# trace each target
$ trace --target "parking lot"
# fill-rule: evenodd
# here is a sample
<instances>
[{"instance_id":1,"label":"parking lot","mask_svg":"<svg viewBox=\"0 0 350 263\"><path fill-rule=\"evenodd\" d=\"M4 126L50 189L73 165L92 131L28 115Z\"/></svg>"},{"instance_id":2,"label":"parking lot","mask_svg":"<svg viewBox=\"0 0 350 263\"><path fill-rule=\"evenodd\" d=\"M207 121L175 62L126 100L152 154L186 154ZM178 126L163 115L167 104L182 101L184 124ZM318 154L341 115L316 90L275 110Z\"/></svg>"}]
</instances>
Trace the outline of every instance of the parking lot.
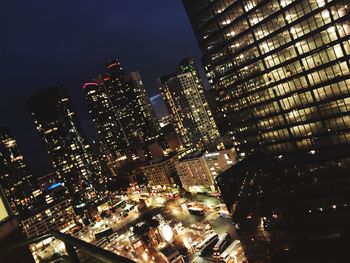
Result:
<instances>
[{"instance_id":1,"label":"parking lot","mask_svg":"<svg viewBox=\"0 0 350 263\"><path fill-rule=\"evenodd\" d=\"M218 239L227 232L233 240L238 239L232 221L220 216L223 206L218 198L207 195L183 195L176 193L138 193L122 196L116 196L116 202L104 206L96 217L96 221L72 233L76 237L117 254L127 257L137 262L181 262L223 262L213 256L209 248L204 254L195 247L211 234L217 234ZM203 212L198 215L191 214L189 208L194 208ZM174 256L174 261L170 261L167 257ZM49 251L57 251L56 247ZM165 255L171 251L172 255Z\"/></svg>"}]
</instances>

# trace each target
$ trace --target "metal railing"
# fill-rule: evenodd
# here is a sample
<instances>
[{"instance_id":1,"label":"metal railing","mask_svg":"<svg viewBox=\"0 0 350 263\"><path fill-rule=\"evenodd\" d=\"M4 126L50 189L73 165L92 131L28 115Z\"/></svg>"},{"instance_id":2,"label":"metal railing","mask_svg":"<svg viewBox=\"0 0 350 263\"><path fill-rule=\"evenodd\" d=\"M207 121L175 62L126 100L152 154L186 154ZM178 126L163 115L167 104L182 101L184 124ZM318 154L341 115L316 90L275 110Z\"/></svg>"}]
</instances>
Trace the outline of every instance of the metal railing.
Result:
<instances>
[{"instance_id":1,"label":"metal railing","mask_svg":"<svg viewBox=\"0 0 350 263\"><path fill-rule=\"evenodd\" d=\"M78 255L77 250L83 253L103 262L118 263L135 263L134 261L125 257L121 256L79 239L74 237L57 231L54 231L49 233L35 237L21 243L5 248L0 248L0 253L4 255L9 252L15 250L24 246L28 246L32 244L40 242L48 238L52 237L61 241L65 244L67 254L70 262L75 263L79 263L81 262Z\"/></svg>"}]
</instances>

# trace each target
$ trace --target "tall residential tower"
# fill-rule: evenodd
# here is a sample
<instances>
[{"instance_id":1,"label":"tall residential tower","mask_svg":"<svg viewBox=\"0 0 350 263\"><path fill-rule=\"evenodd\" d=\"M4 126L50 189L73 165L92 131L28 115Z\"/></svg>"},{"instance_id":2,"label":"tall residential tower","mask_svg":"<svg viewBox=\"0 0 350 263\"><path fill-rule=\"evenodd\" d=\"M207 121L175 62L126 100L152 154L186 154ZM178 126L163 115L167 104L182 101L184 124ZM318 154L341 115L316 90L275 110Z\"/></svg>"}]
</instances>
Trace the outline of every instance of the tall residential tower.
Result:
<instances>
[{"instance_id":1,"label":"tall residential tower","mask_svg":"<svg viewBox=\"0 0 350 263\"><path fill-rule=\"evenodd\" d=\"M87 104L102 143L109 151L113 159L126 155L133 156L141 151L147 156L148 154L147 146L155 142L159 137L159 125L156 117L140 76L138 72L133 72L128 75L124 73L121 64L116 60L111 60L106 67L106 73L102 76L98 77L96 81L85 83L83 87Z\"/></svg>"},{"instance_id":2,"label":"tall residential tower","mask_svg":"<svg viewBox=\"0 0 350 263\"><path fill-rule=\"evenodd\" d=\"M127 147L127 140L125 131L124 131L118 118L117 117L117 113L110 98L102 79L100 78L95 82L84 83L83 90L85 95L85 99L88 106L88 110L92 118L94 124L104 148L108 150L110 158L115 159L120 157L125 154L125 151Z\"/></svg>"},{"instance_id":3,"label":"tall residential tower","mask_svg":"<svg viewBox=\"0 0 350 263\"><path fill-rule=\"evenodd\" d=\"M131 72L128 76L129 82L133 89L133 94L134 94L133 98L135 110L135 114L139 115L138 118L141 121L138 125L140 130L142 130L143 136L146 143L154 141L158 139L160 131L160 127L158 119L156 115L152 104L146 92L146 90L140 75L136 70L135 72Z\"/></svg>"},{"instance_id":4,"label":"tall residential tower","mask_svg":"<svg viewBox=\"0 0 350 263\"><path fill-rule=\"evenodd\" d=\"M89 147L86 143L84 138L74 111L73 111L66 91L60 87L53 87L36 94L28 100L28 105L37 129L39 132L51 158L53 168L66 187L76 206L81 206L92 201L96 198L95 186L98 185L99 176L94 168L93 160L89 151Z\"/></svg>"},{"instance_id":5,"label":"tall residential tower","mask_svg":"<svg viewBox=\"0 0 350 263\"><path fill-rule=\"evenodd\" d=\"M15 138L9 133L8 129L0 127L0 184L3 189L6 196L14 213L18 214L22 217L26 217L30 215L34 209L33 184L33 179L28 167L25 162L18 148Z\"/></svg>"},{"instance_id":6,"label":"tall residential tower","mask_svg":"<svg viewBox=\"0 0 350 263\"><path fill-rule=\"evenodd\" d=\"M194 60L190 59L183 59L174 72L161 78L161 86L160 88L163 99L171 116L177 133L184 147L193 146L199 149L209 149L215 145L214 141L219 137L219 133L212 115L205 95L205 91L203 86L197 69Z\"/></svg>"}]
</instances>

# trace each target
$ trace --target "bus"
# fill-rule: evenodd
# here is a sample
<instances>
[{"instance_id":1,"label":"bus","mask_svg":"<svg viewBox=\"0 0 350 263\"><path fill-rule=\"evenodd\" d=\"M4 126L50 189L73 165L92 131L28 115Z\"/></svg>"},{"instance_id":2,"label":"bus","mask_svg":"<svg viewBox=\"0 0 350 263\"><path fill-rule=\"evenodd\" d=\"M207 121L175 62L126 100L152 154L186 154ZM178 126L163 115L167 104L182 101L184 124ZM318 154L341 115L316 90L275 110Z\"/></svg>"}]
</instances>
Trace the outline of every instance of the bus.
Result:
<instances>
[{"instance_id":1,"label":"bus","mask_svg":"<svg viewBox=\"0 0 350 263\"><path fill-rule=\"evenodd\" d=\"M115 204L112 208L115 209L117 209L125 206L126 204L125 200L123 200L125 199L121 200Z\"/></svg>"},{"instance_id":2,"label":"bus","mask_svg":"<svg viewBox=\"0 0 350 263\"><path fill-rule=\"evenodd\" d=\"M112 228L109 228L105 229L95 233L95 238L98 239L102 239L100 238L106 237L112 234L113 233L113 229Z\"/></svg>"},{"instance_id":3,"label":"bus","mask_svg":"<svg viewBox=\"0 0 350 263\"><path fill-rule=\"evenodd\" d=\"M206 253L218 240L218 235L215 233L213 233L208 236L201 242L197 245L196 245L195 249L201 253L202 255Z\"/></svg>"},{"instance_id":4,"label":"bus","mask_svg":"<svg viewBox=\"0 0 350 263\"><path fill-rule=\"evenodd\" d=\"M110 241L117 239L119 236L118 232L116 232L112 233L109 237L108 235L109 242Z\"/></svg>"},{"instance_id":5,"label":"bus","mask_svg":"<svg viewBox=\"0 0 350 263\"><path fill-rule=\"evenodd\" d=\"M224 252L220 255L220 259L224 262L230 262L234 261L236 263L241 263L245 262L245 256L243 248L239 240L235 240L230 246L226 248Z\"/></svg>"},{"instance_id":6,"label":"bus","mask_svg":"<svg viewBox=\"0 0 350 263\"><path fill-rule=\"evenodd\" d=\"M99 247L103 247L102 248L107 244L108 244L109 241L108 240L106 237L101 238L103 239L98 240L96 244L95 245Z\"/></svg>"},{"instance_id":7,"label":"bus","mask_svg":"<svg viewBox=\"0 0 350 263\"><path fill-rule=\"evenodd\" d=\"M218 240L213 249L213 253L215 257L219 257L227 246L228 246L232 239L231 238L230 234L227 232Z\"/></svg>"},{"instance_id":8,"label":"bus","mask_svg":"<svg viewBox=\"0 0 350 263\"><path fill-rule=\"evenodd\" d=\"M189 213L194 215L203 216L204 214L204 210L201 208L193 207L189 207L191 208L188 208Z\"/></svg>"}]
</instances>

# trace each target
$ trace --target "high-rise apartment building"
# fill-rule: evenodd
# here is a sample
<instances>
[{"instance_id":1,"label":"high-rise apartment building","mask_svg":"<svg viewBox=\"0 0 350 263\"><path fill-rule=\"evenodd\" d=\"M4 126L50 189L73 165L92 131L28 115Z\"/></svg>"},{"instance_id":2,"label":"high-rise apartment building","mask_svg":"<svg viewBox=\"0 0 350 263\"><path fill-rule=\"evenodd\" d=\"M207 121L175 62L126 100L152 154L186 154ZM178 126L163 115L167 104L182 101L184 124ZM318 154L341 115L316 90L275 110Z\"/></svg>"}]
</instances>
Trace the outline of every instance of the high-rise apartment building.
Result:
<instances>
[{"instance_id":1,"label":"high-rise apartment building","mask_svg":"<svg viewBox=\"0 0 350 263\"><path fill-rule=\"evenodd\" d=\"M9 202L14 214L19 214L22 218L30 215L33 210L34 201L33 192L33 180L32 175L21 154L15 139L6 128L0 127L0 183Z\"/></svg>"},{"instance_id":2,"label":"high-rise apartment building","mask_svg":"<svg viewBox=\"0 0 350 263\"><path fill-rule=\"evenodd\" d=\"M135 113L140 121L138 125L143 134L144 140L146 143L149 142L154 141L158 139L160 135L160 127L158 119L156 115L152 104L148 96L139 72L135 71L136 72L131 72L128 76L129 82L132 87L134 96L133 97L133 102L135 109Z\"/></svg>"},{"instance_id":3,"label":"high-rise apartment building","mask_svg":"<svg viewBox=\"0 0 350 263\"><path fill-rule=\"evenodd\" d=\"M98 79L98 82L93 82L85 83L83 87L86 102L88 106L88 109L101 141L105 149L108 149L109 154L113 160L124 155L127 147L127 139L126 134L117 116L116 110L111 100L105 85L104 84L102 79Z\"/></svg>"},{"instance_id":4,"label":"high-rise apartment building","mask_svg":"<svg viewBox=\"0 0 350 263\"><path fill-rule=\"evenodd\" d=\"M79 207L94 200L97 196L94 185L98 184L100 175L96 170L87 144L84 138L75 113L72 108L70 101L66 92L62 87L53 87L36 94L28 100L28 105L35 124L46 146L52 161L52 165L59 178L64 184L73 200L74 204Z\"/></svg>"},{"instance_id":5,"label":"high-rise apartment building","mask_svg":"<svg viewBox=\"0 0 350 263\"><path fill-rule=\"evenodd\" d=\"M84 84L84 91L87 104L94 123L104 147L108 149L113 159L115 159L124 155L134 155L142 150L144 155L148 156L147 145L154 143L159 137L160 134L158 121L153 110L151 103L147 95L141 78L138 72L133 72L128 75L124 73L121 64L116 60L112 60L107 64L106 69L107 73L105 75L98 77L96 81Z\"/></svg>"},{"instance_id":6,"label":"high-rise apartment building","mask_svg":"<svg viewBox=\"0 0 350 263\"><path fill-rule=\"evenodd\" d=\"M205 91L203 86L197 69L194 60L190 59L184 59L178 66L174 72L161 78L161 86L160 88L163 99L171 116L177 133L184 147L193 146L197 147L199 149L208 149L214 146L214 141L219 137L219 133L212 115L205 95Z\"/></svg>"},{"instance_id":7,"label":"high-rise apartment building","mask_svg":"<svg viewBox=\"0 0 350 263\"><path fill-rule=\"evenodd\" d=\"M141 142L143 142L143 134L137 125L139 121L139 115L135 113L137 112L137 108L135 108L135 94L132 87L129 82L127 76L118 60L112 60L107 63L106 68L107 73L105 77L103 82L105 86L116 113L117 114L117 118L123 131L129 153L135 153L140 146Z\"/></svg>"},{"instance_id":8,"label":"high-rise apartment building","mask_svg":"<svg viewBox=\"0 0 350 263\"><path fill-rule=\"evenodd\" d=\"M301 1L285 0L205 1L183 0L184 4L203 55L202 60L226 124L235 141L241 157L249 157L217 178L221 191L231 213L250 262L310 262L339 261L346 251L344 244L349 240L350 215L349 206L350 183L348 179L349 165L350 119L349 115L350 103L350 22L348 1L305 0Z\"/></svg>"}]
</instances>

